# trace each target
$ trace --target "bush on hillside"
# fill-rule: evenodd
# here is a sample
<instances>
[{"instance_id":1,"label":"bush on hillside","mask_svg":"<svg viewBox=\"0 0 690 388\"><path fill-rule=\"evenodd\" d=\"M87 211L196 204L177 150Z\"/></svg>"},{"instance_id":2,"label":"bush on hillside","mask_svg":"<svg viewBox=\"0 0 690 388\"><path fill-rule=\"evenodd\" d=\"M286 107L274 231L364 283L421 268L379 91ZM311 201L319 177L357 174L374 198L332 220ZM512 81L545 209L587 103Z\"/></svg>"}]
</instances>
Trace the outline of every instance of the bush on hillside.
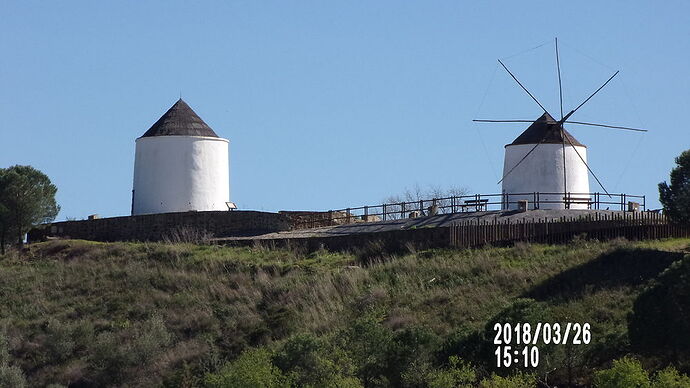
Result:
<instances>
[{"instance_id":1,"label":"bush on hillside","mask_svg":"<svg viewBox=\"0 0 690 388\"><path fill-rule=\"evenodd\" d=\"M6 364L4 365L0 365L0 387L22 388L26 387L26 380L20 368L12 366Z\"/></svg>"},{"instance_id":2,"label":"bush on hillside","mask_svg":"<svg viewBox=\"0 0 690 388\"><path fill-rule=\"evenodd\" d=\"M355 365L357 378L366 386L417 386L422 384L431 369L431 357L438 344L438 338L429 329L422 327L411 327L400 330L394 332L382 324L382 320L374 317L363 317L355 321L345 329L339 332L336 338L337 343L348 355Z\"/></svg>"},{"instance_id":3,"label":"bush on hillside","mask_svg":"<svg viewBox=\"0 0 690 388\"><path fill-rule=\"evenodd\" d=\"M621 359L615 360L610 368L595 372L594 384L596 388L690 388L690 377L679 374L677 370L672 367L668 367L656 373L651 379L638 360L629 357L625 357Z\"/></svg>"},{"instance_id":4,"label":"bush on hillside","mask_svg":"<svg viewBox=\"0 0 690 388\"><path fill-rule=\"evenodd\" d=\"M342 350L329 344L325 339L316 337L310 334L299 334L288 339L276 353L273 358L274 364L298 386L303 387L330 387L355 388L363 386L354 375L354 367L351 361Z\"/></svg>"},{"instance_id":5,"label":"bush on hillside","mask_svg":"<svg viewBox=\"0 0 690 388\"><path fill-rule=\"evenodd\" d=\"M654 379L652 382L651 388L690 388L690 378L686 375L681 375L675 368L671 367L667 367L656 374Z\"/></svg>"},{"instance_id":6,"label":"bush on hillside","mask_svg":"<svg viewBox=\"0 0 690 388\"><path fill-rule=\"evenodd\" d=\"M371 386L384 385L388 384L388 379L386 375L387 365L388 351L393 340L393 334L387 329L377 320L373 318L362 318L357 320L346 329L342 331L337 339L339 345L345 350L356 365L356 374L365 386Z\"/></svg>"},{"instance_id":7,"label":"bush on hillside","mask_svg":"<svg viewBox=\"0 0 690 388\"><path fill-rule=\"evenodd\" d=\"M10 361L9 344L7 338L4 333L0 330L0 387L5 387L22 388L26 386L26 380L22 371L19 367L10 365Z\"/></svg>"},{"instance_id":8,"label":"bush on hillside","mask_svg":"<svg viewBox=\"0 0 690 388\"><path fill-rule=\"evenodd\" d=\"M537 387L536 377L532 374L522 372L518 372L515 374L510 376L504 377L494 374L493 374L488 378L482 380L479 386L481 388L532 388Z\"/></svg>"},{"instance_id":9,"label":"bush on hillside","mask_svg":"<svg viewBox=\"0 0 690 388\"><path fill-rule=\"evenodd\" d=\"M475 330L464 326L460 326L453 332L448 335L443 341L435 355L438 363L443 363L452 357L456 357L475 365L482 365L484 362L483 350L485 341L483 330Z\"/></svg>"},{"instance_id":10,"label":"bush on hillside","mask_svg":"<svg viewBox=\"0 0 690 388\"><path fill-rule=\"evenodd\" d=\"M207 386L211 388L288 388L292 385L290 379L286 376L273 364L271 359L272 355L267 349L260 348L245 351L234 361L228 364L217 373L207 375L205 381Z\"/></svg>"},{"instance_id":11,"label":"bush on hillside","mask_svg":"<svg viewBox=\"0 0 690 388\"><path fill-rule=\"evenodd\" d=\"M154 316L135 326L116 331L104 331L96 336L93 343L88 351L90 364L94 375L85 379L95 381L99 385L109 385L123 381L134 377L124 372L154 363L156 357L165 351L172 338L161 317Z\"/></svg>"},{"instance_id":12,"label":"bush on hillside","mask_svg":"<svg viewBox=\"0 0 690 388\"><path fill-rule=\"evenodd\" d=\"M633 305L633 311L629 319L629 335L633 346L644 353L661 355L676 361L687 358L690 353L690 326L690 254L684 258L674 263L653 282L646 290L642 292Z\"/></svg>"},{"instance_id":13,"label":"bush on hillside","mask_svg":"<svg viewBox=\"0 0 690 388\"><path fill-rule=\"evenodd\" d=\"M431 371L427 376L427 384L429 388L444 388L448 387L467 388L473 387L477 377L476 373L471 365L456 356L451 356L448 361L448 366L447 368Z\"/></svg>"},{"instance_id":14,"label":"bush on hillside","mask_svg":"<svg viewBox=\"0 0 690 388\"><path fill-rule=\"evenodd\" d=\"M627 357L613 361L612 368L601 370L595 373L594 380L595 387L600 388L649 388L650 384L649 377L646 371L642 367L638 360Z\"/></svg>"}]
</instances>

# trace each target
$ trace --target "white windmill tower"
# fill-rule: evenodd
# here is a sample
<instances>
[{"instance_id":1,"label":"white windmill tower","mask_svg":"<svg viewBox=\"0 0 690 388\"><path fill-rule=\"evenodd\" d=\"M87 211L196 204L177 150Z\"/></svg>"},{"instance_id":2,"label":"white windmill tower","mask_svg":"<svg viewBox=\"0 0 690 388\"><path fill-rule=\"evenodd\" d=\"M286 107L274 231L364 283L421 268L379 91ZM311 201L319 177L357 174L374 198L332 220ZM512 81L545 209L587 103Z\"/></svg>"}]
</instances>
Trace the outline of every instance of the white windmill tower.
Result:
<instances>
[{"instance_id":1,"label":"white windmill tower","mask_svg":"<svg viewBox=\"0 0 690 388\"><path fill-rule=\"evenodd\" d=\"M517 200L527 200L534 208L535 192L540 193L538 199L541 209L565 208L564 193L569 193L575 200L568 204L571 209L587 209L587 203L578 203L577 199L589 194L586 146L577 141L570 133L560 127L556 120L545 112L511 143L505 146L504 170L502 184L502 191L506 197L505 202L508 209L517 207ZM566 142L571 146L563 147ZM533 150L532 154L526 157Z\"/></svg>"},{"instance_id":2,"label":"white windmill tower","mask_svg":"<svg viewBox=\"0 0 690 388\"><path fill-rule=\"evenodd\" d=\"M228 140L220 137L180 98L152 127L136 140L136 144L131 215L174 212L227 210L229 198L229 177Z\"/></svg>"},{"instance_id":3,"label":"white windmill tower","mask_svg":"<svg viewBox=\"0 0 690 388\"><path fill-rule=\"evenodd\" d=\"M575 139L564 127L564 123L646 132L642 129L575 121L569 121L570 117L614 78L619 72L617 71L600 87L579 105L564 116L558 43L556 39L555 44L559 86L561 119L557 121L500 60L501 65L527 94L537 103L544 113L536 120L472 120L478 122L504 123L509 122L519 122L532 123L529 127L511 143L505 146L503 178L497 183L502 183L504 209L517 209L519 200L527 200L529 208L552 209L587 209L590 202L589 171L606 194L611 196L587 163L587 147Z\"/></svg>"}]
</instances>

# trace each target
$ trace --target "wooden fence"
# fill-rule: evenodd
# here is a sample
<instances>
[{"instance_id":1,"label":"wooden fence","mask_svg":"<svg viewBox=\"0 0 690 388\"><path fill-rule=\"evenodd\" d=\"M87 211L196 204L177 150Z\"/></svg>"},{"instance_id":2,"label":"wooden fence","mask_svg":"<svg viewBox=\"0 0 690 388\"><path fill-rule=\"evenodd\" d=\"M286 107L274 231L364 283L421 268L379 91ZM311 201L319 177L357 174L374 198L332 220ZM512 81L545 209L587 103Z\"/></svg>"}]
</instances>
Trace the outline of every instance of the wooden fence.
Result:
<instances>
[{"instance_id":1,"label":"wooden fence","mask_svg":"<svg viewBox=\"0 0 690 388\"><path fill-rule=\"evenodd\" d=\"M631 213L597 214L577 218L543 219L524 219L518 222L487 221L469 221L457 223L450 227L450 245L459 248L466 248L482 246L487 244L494 245L500 245L520 241L553 244L565 243L578 236L588 239L607 240L618 238L625 238L631 240L639 240L678 237L690 237L690 226L673 224L668 221L664 215L648 212L629 212Z\"/></svg>"}]
</instances>

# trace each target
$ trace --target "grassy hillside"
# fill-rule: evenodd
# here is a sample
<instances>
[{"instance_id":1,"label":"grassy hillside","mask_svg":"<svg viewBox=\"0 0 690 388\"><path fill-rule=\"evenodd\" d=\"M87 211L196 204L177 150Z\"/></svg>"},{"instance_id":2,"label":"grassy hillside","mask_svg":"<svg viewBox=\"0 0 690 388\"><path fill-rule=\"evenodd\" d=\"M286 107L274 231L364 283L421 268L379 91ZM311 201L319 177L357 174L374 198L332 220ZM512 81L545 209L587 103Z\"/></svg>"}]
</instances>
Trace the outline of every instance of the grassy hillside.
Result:
<instances>
[{"instance_id":1,"label":"grassy hillside","mask_svg":"<svg viewBox=\"0 0 690 388\"><path fill-rule=\"evenodd\" d=\"M576 241L566 247L519 244L515 247L468 250L429 250L394 256L378 255L375 245L357 253L318 252L307 254L294 250L141 243L98 243L82 241L53 241L29 246L25 251L0 256L0 372L36 387L54 384L77 387L106 386L217 386L258 376L264 386L440 386L463 373L472 385L493 375L515 375L516 370L496 369L491 327L495 321L589 322L593 328L591 345L543 347L540 367L526 370L541 382L591 384L594 369L608 368L613 360L635 352L628 337L628 317L637 298L648 283L689 251L690 240L678 239L637 243L618 241L603 243ZM648 371L672 364L687 373L686 367L677 358L637 353Z\"/></svg>"}]
</instances>

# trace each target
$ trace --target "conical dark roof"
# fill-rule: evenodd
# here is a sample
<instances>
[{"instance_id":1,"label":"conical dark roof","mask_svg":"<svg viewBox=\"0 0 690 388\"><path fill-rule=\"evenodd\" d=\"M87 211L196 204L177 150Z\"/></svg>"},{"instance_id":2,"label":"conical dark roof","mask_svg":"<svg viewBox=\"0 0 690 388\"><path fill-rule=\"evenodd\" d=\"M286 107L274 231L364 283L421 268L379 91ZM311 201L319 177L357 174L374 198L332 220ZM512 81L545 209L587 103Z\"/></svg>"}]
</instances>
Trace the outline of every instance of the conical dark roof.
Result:
<instances>
[{"instance_id":1,"label":"conical dark roof","mask_svg":"<svg viewBox=\"0 0 690 388\"><path fill-rule=\"evenodd\" d=\"M165 136L195 136L218 137L216 133L193 111L189 105L180 98L168 111L164 114L146 131L142 137Z\"/></svg>"},{"instance_id":2,"label":"conical dark roof","mask_svg":"<svg viewBox=\"0 0 690 388\"><path fill-rule=\"evenodd\" d=\"M561 131L557 122L552 116L546 112L535 121L509 145L532 144L542 143L561 144L565 141L566 145L572 144L576 146L581 146L586 147L578 141L566 130ZM565 134L566 138L570 140L569 142L563 138L562 134Z\"/></svg>"}]
</instances>

